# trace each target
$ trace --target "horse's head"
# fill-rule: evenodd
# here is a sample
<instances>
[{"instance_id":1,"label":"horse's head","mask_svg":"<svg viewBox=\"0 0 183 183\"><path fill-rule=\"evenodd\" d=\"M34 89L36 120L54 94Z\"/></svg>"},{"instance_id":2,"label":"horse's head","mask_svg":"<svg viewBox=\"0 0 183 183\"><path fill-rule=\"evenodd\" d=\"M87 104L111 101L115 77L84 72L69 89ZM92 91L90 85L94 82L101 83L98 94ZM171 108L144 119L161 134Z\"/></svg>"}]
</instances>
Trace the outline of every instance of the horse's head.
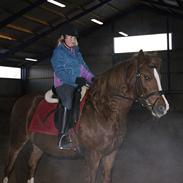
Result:
<instances>
[{"instance_id":1,"label":"horse's head","mask_svg":"<svg viewBox=\"0 0 183 183\"><path fill-rule=\"evenodd\" d=\"M135 90L135 94L137 99L140 103L151 111L152 115L159 118L166 114L169 109L169 105L162 91L162 90L159 73L160 67L160 59L157 55L153 54L144 54L142 50L138 53L137 60L137 68L136 73Z\"/></svg>"}]
</instances>

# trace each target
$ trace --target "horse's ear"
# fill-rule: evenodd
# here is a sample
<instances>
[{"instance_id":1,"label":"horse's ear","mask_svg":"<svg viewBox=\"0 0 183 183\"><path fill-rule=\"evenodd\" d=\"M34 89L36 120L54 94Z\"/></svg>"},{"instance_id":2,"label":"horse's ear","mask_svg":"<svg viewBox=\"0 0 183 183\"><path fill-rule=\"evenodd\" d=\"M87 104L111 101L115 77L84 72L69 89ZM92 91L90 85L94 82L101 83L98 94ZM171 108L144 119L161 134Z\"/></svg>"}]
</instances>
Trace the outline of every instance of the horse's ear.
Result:
<instances>
[{"instance_id":1,"label":"horse's ear","mask_svg":"<svg viewBox=\"0 0 183 183\"><path fill-rule=\"evenodd\" d=\"M140 55L140 57L144 56L144 53L142 49L141 49L138 54L139 57Z\"/></svg>"}]
</instances>

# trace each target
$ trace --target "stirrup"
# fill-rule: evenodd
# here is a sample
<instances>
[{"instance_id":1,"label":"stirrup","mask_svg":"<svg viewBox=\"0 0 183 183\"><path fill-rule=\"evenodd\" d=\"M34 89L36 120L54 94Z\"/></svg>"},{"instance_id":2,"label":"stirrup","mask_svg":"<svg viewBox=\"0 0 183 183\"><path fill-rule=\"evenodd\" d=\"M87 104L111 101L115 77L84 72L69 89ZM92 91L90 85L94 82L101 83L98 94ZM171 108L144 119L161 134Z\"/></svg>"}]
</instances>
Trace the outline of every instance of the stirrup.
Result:
<instances>
[{"instance_id":1,"label":"stirrup","mask_svg":"<svg viewBox=\"0 0 183 183\"><path fill-rule=\"evenodd\" d=\"M59 149L64 150L68 150L73 148L73 146L72 141L69 134L67 132L66 134L62 134L58 142L58 145Z\"/></svg>"}]
</instances>

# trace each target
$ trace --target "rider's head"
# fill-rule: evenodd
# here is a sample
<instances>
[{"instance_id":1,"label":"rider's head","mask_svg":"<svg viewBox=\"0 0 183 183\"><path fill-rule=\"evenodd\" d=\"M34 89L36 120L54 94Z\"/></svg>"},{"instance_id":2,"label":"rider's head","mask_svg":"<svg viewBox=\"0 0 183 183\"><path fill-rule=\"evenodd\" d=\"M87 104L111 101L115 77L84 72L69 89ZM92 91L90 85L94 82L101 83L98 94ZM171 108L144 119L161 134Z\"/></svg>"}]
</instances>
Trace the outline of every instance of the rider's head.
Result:
<instances>
[{"instance_id":1,"label":"rider's head","mask_svg":"<svg viewBox=\"0 0 183 183\"><path fill-rule=\"evenodd\" d=\"M71 24L65 24L61 29L60 35L61 35L58 41L58 44L61 44L59 43L64 42L66 46L71 47L71 48L78 45L77 41L78 33L77 29Z\"/></svg>"}]
</instances>

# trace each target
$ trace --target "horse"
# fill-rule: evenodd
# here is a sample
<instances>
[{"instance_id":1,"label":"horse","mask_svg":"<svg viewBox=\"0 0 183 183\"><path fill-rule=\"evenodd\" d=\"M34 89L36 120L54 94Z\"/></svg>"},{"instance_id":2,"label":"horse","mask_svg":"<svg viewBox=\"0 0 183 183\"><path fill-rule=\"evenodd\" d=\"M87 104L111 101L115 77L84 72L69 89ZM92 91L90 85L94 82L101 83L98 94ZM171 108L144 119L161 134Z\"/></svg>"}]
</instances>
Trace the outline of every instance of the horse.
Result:
<instances>
[{"instance_id":1,"label":"horse","mask_svg":"<svg viewBox=\"0 0 183 183\"><path fill-rule=\"evenodd\" d=\"M31 133L27 130L27 126L35 110L31 110L33 106L36 106L36 96L26 95L17 100L12 110L10 128L10 140L9 151L4 173L3 183L8 183L8 179L13 168L13 166L18 154L25 144L30 141L33 148L28 163L29 170L27 178L27 183L34 183L35 170L40 159L44 152L54 156L71 158L76 156L79 154L83 156L88 169L87 183L96 183L96 176L100 163L103 171L103 183L111 183L112 179L112 171L117 153L127 133L127 115L134 101L138 101L143 106L149 110L154 117L159 118L165 115L169 109L169 104L162 91L161 83L159 73L161 60L155 53L144 53L141 49L139 53L124 61L117 64L113 67L102 74L97 76L93 84L90 88L88 94L79 122L80 126L76 133L73 137L73 141L76 141L80 151L68 150L59 150L57 146L57 137L38 133Z\"/></svg>"}]
</instances>

